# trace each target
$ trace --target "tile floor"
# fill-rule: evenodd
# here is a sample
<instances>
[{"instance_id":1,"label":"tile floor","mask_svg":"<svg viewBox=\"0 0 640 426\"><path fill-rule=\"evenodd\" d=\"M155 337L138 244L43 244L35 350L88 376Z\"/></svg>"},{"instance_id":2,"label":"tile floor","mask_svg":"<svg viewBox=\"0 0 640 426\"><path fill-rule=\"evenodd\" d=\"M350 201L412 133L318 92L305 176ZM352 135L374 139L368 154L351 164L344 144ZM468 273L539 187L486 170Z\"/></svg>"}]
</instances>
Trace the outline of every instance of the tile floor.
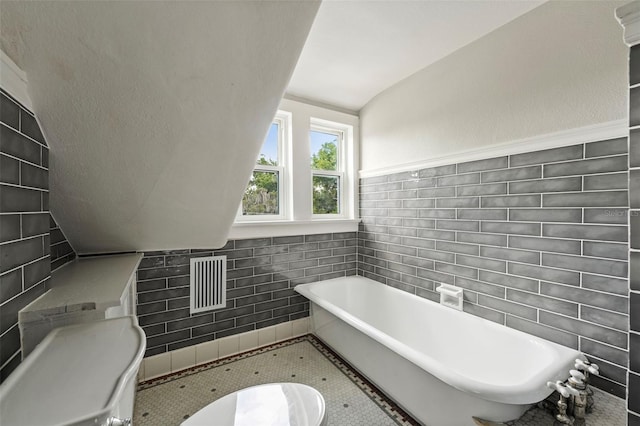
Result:
<instances>
[{"instance_id":1,"label":"tile floor","mask_svg":"<svg viewBox=\"0 0 640 426\"><path fill-rule=\"evenodd\" d=\"M227 394L252 385L274 382L297 382L309 385L321 392L325 399L330 426L366 426L419 425L416 422L315 338L308 335L213 362L139 384L133 422L137 426L163 426L178 425L185 419L211 402ZM626 421L624 401L595 389L596 408L587 421L588 425L624 426ZM542 409L532 408L519 421L509 422L509 426L553 426L554 418Z\"/></svg>"}]
</instances>

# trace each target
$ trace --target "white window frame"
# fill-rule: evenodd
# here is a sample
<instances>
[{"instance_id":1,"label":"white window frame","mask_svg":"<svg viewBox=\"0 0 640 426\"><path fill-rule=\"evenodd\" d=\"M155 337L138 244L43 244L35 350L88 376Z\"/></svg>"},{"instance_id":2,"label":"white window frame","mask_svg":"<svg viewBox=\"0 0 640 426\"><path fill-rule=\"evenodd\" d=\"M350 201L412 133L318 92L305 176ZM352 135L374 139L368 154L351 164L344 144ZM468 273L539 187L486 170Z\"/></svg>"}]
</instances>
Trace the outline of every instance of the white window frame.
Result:
<instances>
[{"instance_id":1,"label":"white window frame","mask_svg":"<svg viewBox=\"0 0 640 426\"><path fill-rule=\"evenodd\" d=\"M228 239L257 238L339 232L353 232L358 230L358 196L359 118L355 113L339 111L291 99L283 99L279 105L278 117L282 114L285 118L284 136L283 141L286 145L281 149L281 158L284 169L280 188L284 200L279 216L269 215L238 216L228 235ZM341 207L340 214L313 215L312 177L309 132L313 126L343 132L340 156L342 178L340 183ZM326 171L330 174L335 175L334 171Z\"/></svg>"},{"instance_id":2,"label":"white window frame","mask_svg":"<svg viewBox=\"0 0 640 426\"><path fill-rule=\"evenodd\" d=\"M236 222L261 222L285 220L289 218L289 198L290 189L288 185L287 167L290 161L290 156L289 154L291 142L290 132L291 114L287 112L279 110L276 115L269 128L276 122L278 125L278 165L276 166L257 164L257 159L253 172L277 172L278 180L278 214L268 214L242 215L242 200L236 216Z\"/></svg>"},{"instance_id":3,"label":"white window frame","mask_svg":"<svg viewBox=\"0 0 640 426\"><path fill-rule=\"evenodd\" d=\"M345 212L344 192L346 147L345 146L345 133L341 126L336 127L334 123L330 123L324 120L311 118L309 133L313 131L320 132L337 136L337 165L336 170L323 170L310 168L311 174L311 189L312 193L311 204L312 219L320 220L325 219L342 218L346 217ZM339 182L338 189L338 213L317 214L313 213L313 192L315 189L313 186L313 176L337 177Z\"/></svg>"}]
</instances>

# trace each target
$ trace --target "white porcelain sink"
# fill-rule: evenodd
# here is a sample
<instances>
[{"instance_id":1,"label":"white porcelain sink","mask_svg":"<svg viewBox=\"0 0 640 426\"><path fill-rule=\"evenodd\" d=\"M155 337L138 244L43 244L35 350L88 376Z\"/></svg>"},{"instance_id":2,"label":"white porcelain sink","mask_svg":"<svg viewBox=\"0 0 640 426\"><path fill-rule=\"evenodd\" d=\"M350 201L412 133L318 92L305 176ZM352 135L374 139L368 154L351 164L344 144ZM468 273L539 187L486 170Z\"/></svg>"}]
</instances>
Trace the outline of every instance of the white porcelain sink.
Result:
<instances>
[{"instance_id":1,"label":"white porcelain sink","mask_svg":"<svg viewBox=\"0 0 640 426\"><path fill-rule=\"evenodd\" d=\"M104 425L109 417L132 418L137 372L143 357L146 345L145 335L133 316L122 317L59 328L52 331L16 369L0 387L0 421L3 425L20 426Z\"/></svg>"}]
</instances>

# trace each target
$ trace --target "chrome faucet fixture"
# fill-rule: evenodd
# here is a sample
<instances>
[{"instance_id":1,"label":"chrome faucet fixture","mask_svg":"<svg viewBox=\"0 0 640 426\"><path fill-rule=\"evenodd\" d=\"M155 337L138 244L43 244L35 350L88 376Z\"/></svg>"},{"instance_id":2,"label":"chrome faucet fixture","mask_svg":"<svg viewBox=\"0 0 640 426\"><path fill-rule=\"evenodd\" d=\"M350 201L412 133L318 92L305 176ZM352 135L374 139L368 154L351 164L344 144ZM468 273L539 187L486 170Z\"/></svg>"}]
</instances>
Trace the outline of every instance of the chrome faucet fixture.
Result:
<instances>
[{"instance_id":1,"label":"chrome faucet fixture","mask_svg":"<svg viewBox=\"0 0 640 426\"><path fill-rule=\"evenodd\" d=\"M567 400L569 400L573 395L577 394L577 390L567 386L562 381L557 381L555 382L547 382L547 387L556 391L559 395L559 399L556 405L558 412L555 416L556 421L554 422L554 426L568 425L573 426L574 424L574 417L567 412L568 408Z\"/></svg>"},{"instance_id":2,"label":"chrome faucet fixture","mask_svg":"<svg viewBox=\"0 0 640 426\"><path fill-rule=\"evenodd\" d=\"M593 392L588 385L589 379L589 375L599 375L599 368L597 365L581 359L576 359L574 366L576 368L569 371L570 377L564 382L559 381L553 382L547 382L547 386L560 394L559 399L554 408L556 421L554 422L554 426L570 425L571 426L586 426L586 415L592 411L594 403Z\"/></svg>"},{"instance_id":3,"label":"chrome faucet fixture","mask_svg":"<svg viewBox=\"0 0 640 426\"><path fill-rule=\"evenodd\" d=\"M113 417L109 417L107 420L106 426L131 426L132 423L130 418L121 419L119 418Z\"/></svg>"},{"instance_id":4,"label":"chrome faucet fixture","mask_svg":"<svg viewBox=\"0 0 640 426\"><path fill-rule=\"evenodd\" d=\"M586 413L591 413L593 409L594 403L593 394L593 390L588 387L589 379L589 375L599 375L599 368L597 364L584 361L580 359L576 359L575 364L575 369L579 371L584 375L584 379L583 379L586 392L587 399L586 404Z\"/></svg>"},{"instance_id":5,"label":"chrome faucet fixture","mask_svg":"<svg viewBox=\"0 0 640 426\"><path fill-rule=\"evenodd\" d=\"M577 426L582 426L586 424L587 392L586 378L584 374L577 370L570 370L570 376L567 382L569 386L577 390L578 394L573 394L569 400L569 412L572 413L575 420L574 425Z\"/></svg>"}]
</instances>

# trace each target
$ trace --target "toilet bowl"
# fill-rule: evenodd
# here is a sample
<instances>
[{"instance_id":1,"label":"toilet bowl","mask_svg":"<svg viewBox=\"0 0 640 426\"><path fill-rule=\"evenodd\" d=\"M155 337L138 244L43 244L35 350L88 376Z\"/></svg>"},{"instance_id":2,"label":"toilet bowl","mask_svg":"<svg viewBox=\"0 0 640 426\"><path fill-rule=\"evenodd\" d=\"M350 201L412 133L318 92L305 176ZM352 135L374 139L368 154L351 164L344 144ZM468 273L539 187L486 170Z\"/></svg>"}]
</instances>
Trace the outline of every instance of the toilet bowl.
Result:
<instances>
[{"instance_id":1,"label":"toilet bowl","mask_svg":"<svg viewBox=\"0 0 640 426\"><path fill-rule=\"evenodd\" d=\"M323 426L327 424L324 398L317 390L309 386L297 383L272 383L245 388L225 396L213 402L197 412L181 424L181 426L208 426L214 424L218 426Z\"/></svg>"}]
</instances>

